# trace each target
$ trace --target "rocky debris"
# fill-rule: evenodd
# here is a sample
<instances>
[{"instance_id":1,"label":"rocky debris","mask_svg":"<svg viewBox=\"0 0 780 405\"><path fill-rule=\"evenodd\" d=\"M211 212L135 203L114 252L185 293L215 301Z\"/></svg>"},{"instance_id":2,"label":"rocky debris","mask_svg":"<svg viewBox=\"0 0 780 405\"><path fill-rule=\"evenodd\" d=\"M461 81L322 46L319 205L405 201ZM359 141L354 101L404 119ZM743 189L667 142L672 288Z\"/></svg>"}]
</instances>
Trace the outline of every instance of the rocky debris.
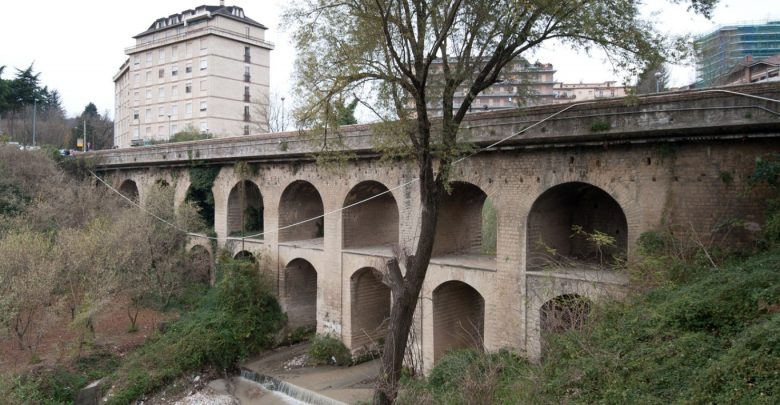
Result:
<instances>
[{"instance_id":1,"label":"rocky debris","mask_svg":"<svg viewBox=\"0 0 780 405\"><path fill-rule=\"evenodd\" d=\"M289 370L293 369L302 368L306 366L308 356L305 353L294 357L282 363L282 368L285 370Z\"/></svg>"},{"instance_id":2,"label":"rocky debris","mask_svg":"<svg viewBox=\"0 0 780 405\"><path fill-rule=\"evenodd\" d=\"M239 405L240 403L235 397L225 394L219 394L214 392L210 389L206 388L206 389L187 396L175 402L174 405Z\"/></svg>"}]
</instances>

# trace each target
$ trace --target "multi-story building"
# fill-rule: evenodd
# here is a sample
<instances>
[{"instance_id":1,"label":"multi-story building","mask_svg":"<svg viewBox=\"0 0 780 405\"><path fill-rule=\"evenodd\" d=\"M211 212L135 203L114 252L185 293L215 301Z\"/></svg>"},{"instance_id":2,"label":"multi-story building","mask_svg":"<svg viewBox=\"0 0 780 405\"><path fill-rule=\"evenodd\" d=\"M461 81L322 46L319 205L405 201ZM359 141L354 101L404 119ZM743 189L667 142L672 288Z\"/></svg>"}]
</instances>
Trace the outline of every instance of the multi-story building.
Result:
<instances>
[{"instance_id":1,"label":"multi-story building","mask_svg":"<svg viewBox=\"0 0 780 405\"><path fill-rule=\"evenodd\" d=\"M115 146L126 147L150 141L165 141L178 132L188 129L211 133L216 137L234 136L267 130L266 114L269 97L269 59L273 45L264 39L266 27L245 15L242 7L226 6L222 3L218 6L202 6L158 19L145 31L135 36L136 44L124 51L129 57L114 77L116 98L115 131Z\"/></svg>"},{"instance_id":2,"label":"multi-story building","mask_svg":"<svg viewBox=\"0 0 780 405\"><path fill-rule=\"evenodd\" d=\"M481 111L517 108L521 106L528 106L549 104L553 98L554 75L555 71L552 65L538 62L532 64L521 58L518 58L504 68L499 82L482 91L473 101L471 107L473 111ZM453 99L453 105L456 109L461 105L469 89L464 85L456 90ZM441 105L432 103L427 109L432 116L438 116L442 114ZM441 69L441 60L436 60L432 63L431 71L435 72ZM409 108L413 106L413 102L408 102Z\"/></svg>"},{"instance_id":3,"label":"multi-story building","mask_svg":"<svg viewBox=\"0 0 780 405\"><path fill-rule=\"evenodd\" d=\"M780 54L755 62L751 56L747 57L744 61L740 62L727 74L720 77L716 84L721 85L734 85L754 83L769 81L780 81Z\"/></svg>"},{"instance_id":4,"label":"multi-story building","mask_svg":"<svg viewBox=\"0 0 780 405\"><path fill-rule=\"evenodd\" d=\"M555 83L553 90L553 96L552 103L557 104L578 101L622 97L626 97L629 87L616 85L616 81L605 81L607 82L595 83Z\"/></svg>"},{"instance_id":5,"label":"multi-story building","mask_svg":"<svg viewBox=\"0 0 780 405\"><path fill-rule=\"evenodd\" d=\"M698 38L695 43L698 82L696 87L705 87L719 84L719 79L723 76L729 74L739 62L744 61L750 55L755 62L780 53L780 21L773 21L763 24L730 25L721 27L713 32Z\"/></svg>"}]
</instances>

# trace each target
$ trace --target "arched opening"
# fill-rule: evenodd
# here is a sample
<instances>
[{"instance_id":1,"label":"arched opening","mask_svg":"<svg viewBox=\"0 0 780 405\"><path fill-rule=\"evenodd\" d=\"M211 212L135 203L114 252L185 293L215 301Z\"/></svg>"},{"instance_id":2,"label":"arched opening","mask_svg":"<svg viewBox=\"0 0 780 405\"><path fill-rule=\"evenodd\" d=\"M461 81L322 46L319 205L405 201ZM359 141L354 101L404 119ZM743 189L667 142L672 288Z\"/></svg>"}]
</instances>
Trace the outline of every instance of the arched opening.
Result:
<instances>
[{"instance_id":1,"label":"arched opening","mask_svg":"<svg viewBox=\"0 0 780 405\"><path fill-rule=\"evenodd\" d=\"M433 251L433 256L460 255L472 255L495 256L496 242L496 212L486 194L478 187L472 184L463 182L452 182L451 187L451 192L443 197L440 208Z\"/></svg>"},{"instance_id":2,"label":"arched opening","mask_svg":"<svg viewBox=\"0 0 780 405\"><path fill-rule=\"evenodd\" d=\"M119 188L119 192L124 196L128 198L132 201L137 204L139 203L139 193L137 185L135 181L129 179L122 182Z\"/></svg>"},{"instance_id":3,"label":"arched opening","mask_svg":"<svg viewBox=\"0 0 780 405\"><path fill-rule=\"evenodd\" d=\"M241 250L234 255L234 259L239 260L250 261L248 262L256 263L257 261L255 256L250 252L245 250Z\"/></svg>"},{"instance_id":4,"label":"arched opening","mask_svg":"<svg viewBox=\"0 0 780 405\"><path fill-rule=\"evenodd\" d=\"M254 183L248 180L243 180L234 186L230 192L228 198L227 220L228 234L231 236L243 236L256 235L263 232L264 226L264 206L262 196L258 186ZM262 235L253 237L261 239Z\"/></svg>"},{"instance_id":5,"label":"arched opening","mask_svg":"<svg viewBox=\"0 0 780 405\"><path fill-rule=\"evenodd\" d=\"M305 221L298 225L279 231L279 242L311 240L314 244L321 244L324 236L324 222L322 217L324 213L323 202L317 189L309 182L299 180L290 184L285 190L282 195L279 207L279 226L282 228Z\"/></svg>"},{"instance_id":6,"label":"arched opening","mask_svg":"<svg viewBox=\"0 0 780 405\"><path fill-rule=\"evenodd\" d=\"M375 181L364 181L352 188L345 199L343 207L374 197L369 200L346 209L342 212L343 230L343 248L348 249L391 246L398 243L399 227L399 216L396 200L384 185Z\"/></svg>"},{"instance_id":7,"label":"arched opening","mask_svg":"<svg viewBox=\"0 0 780 405\"><path fill-rule=\"evenodd\" d=\"M434 353L434 361L438 361L447 351L463 348L474 348L480 351L483 347L485 302L480 293L467 284L459 281L448 281L437 287L433 293Z\"/></svg>"},{"instance_id":8,"label":"arched opening","mask_svg":"<svg viewBox=\"0 0 780 405\"><path fill-rule=\"evenodd\" d=\"M283 292L283 303L288 316L288 326L291 328L316 328L317 322L316 312L317 306L317 273L313 266L307 261L303 259L295 259L288 263L284 270L283 285L281 289Z\"/></svg>"},{"instance_id":9,"label":"arched opening","mask_svg":"<svg viewBox=\"0 0 780 405\"><path fill-rule=\"evenodd\" d=\"M197 209L200 216L207 228L213 229L215 217L215 202L212 189L214 182L220 171L220 166L194 166L189 169L190 184L185 197L185 201L192 203Z\"/></svg>"},{"instance_id":10,"label":"arched opening","mask_svg":"<svg viewBox=\"0 0 780 405\"><path fill-rule=\"evenodd\" d=\"M382 276L378 270L371 268L363 268L354 273L351 278L351 317L352 339L352 349L374 350L381 347L386 334L390 315L391 297L390 289L381 282Z\"/></svg>"},{"instance_id":11,"label":"arched opening","mask_svg":"<svg viewBox=\"0 0 780 405\"><path fill-rule=\"evenodd\" d=\"M543 304L540 310L540 327L542 354L546 351L545 339L551 334L560 333L572 330L577 330L582 328L587 320L592 306L590 300L575 294L559 295Z\"/></svg>"},{"instance_id":12,"label":"arched opening","mask_svg":"<svg viewBox=\"0 0 780 405\"><path fill-rule=\"evenodd\" d=\"M627 222L625 214L618 203L608 193L597 187L582 182L572 182L553 187L543 193L533 204L528 216L527 237L527 270L537 270L549 266L566 267L604 265L612 262L615 257L625 256L627 243Z\"/></svg>"},{"instance_id":13,"label":"arched opening","mask_svg":"<svg viewBox=\"0 0 780 405\"><path fill-rule=\"evenodd\" d=\"M194 282L206 284L210 284L211 277L212 261L210 253L206 248L200 245L194 245L188 253L187 257L188 279Z\"/></svg>"}]
</instances>

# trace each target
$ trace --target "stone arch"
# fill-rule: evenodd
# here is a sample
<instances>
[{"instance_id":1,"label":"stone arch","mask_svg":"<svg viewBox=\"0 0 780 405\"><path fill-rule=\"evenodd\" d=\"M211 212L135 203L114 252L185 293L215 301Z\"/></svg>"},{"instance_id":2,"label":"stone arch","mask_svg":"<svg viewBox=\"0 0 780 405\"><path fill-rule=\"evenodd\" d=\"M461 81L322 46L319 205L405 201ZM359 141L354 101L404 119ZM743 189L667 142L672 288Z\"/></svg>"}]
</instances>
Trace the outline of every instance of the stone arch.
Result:
<instances>
[{"instance_id":1,"label":"stone arch","mask_svg":"<svg viewBox=\"0 0 780 405\"><path fill-rule=\"evenodd\" d=\"M118 190L121 194L137 204L140 202L139 197L139 189L136 182L131 179L126 179L119 186Z\"/></svg>"},{"instance_id":2,"label":"stone arch","mask_svg":"<svg viewBox=\"0 0 780 405\"><path fill-rule=\"evenodd\" d=\"M399 216L397 202L386 186L376 181L363 181L352 188L345 198L343 206L346 207L359 201L365 200L374 196L381 195L359 204L345 209L342 213L343 248L348 249L385 246L391 246L398 243L399 235Z\"/></svg>"},{"instance_id":3,"label":"stone arch","mask_svg":"<svg viewBox=\"0 0 780 405\"><path fill-rule=\"evenodd\" d=\"M231 190L228 196L227 207L227 227L228 235L232 236L262 233L264 228L264 205L262 195L259 188L254 182L247 180L242 180L235 185ZM257 237L262 239L262 235Z\"/></svg>"},{"instance_id":4,"label":"stone arch","mask_svg":"<svg viewBox=\"0 0 780 405\"><path fill-rule=\"evenodd\" d=\"M351 277L350 287L351 307L351 327L352 333L351 346L353 350L362 349L372 350L380 347L386 334L389 321L391 302L391 292L389 287L382 283L382 275L377 269L366 267L355 272Z\"/></svg>"},{"instance_id":5,"label":"stone arch","mask_svg":"<svg viewBox=\"0 0 780 405\"><path fill-rule=\"evenodd\" d=\"M539 322L541 353L544 354L545 350L545 340L551 334L580 329L583 327L590 313L592 305L590 300L577 294L564 294L555 297L549 300L542 305L539 311Z\"/></svg>"},{"instance_id":6,"label":"stone arch","mask_svg":"<svg viewBox=\"0 0 780 405\"><path fill-rule=\"evenodd\" d=\"M234 259L239 260L246 260L256 264L257 260L254 254L246 250L241 250L234 255Z\"/></svg>"},{"instance_id":7,"label":"stone arch","mask_svg":"<svg viewBox=\"0 0 780 405\"><path fill-rule=\"evenodd\" d=\"M445 195L441 203L436 229L436 233L433 251L433 256L440 256L454 254L462 254L477 255L482 254L495 255L495 244L491 249L485 245L485 239L495 240L495 234L490 238L483 238L483 212L488 195L476 185L465 182L452 182L451 187L451 192ZM494 226L491 232L497 232ZM492 215L496 216L494 210Z\"/></svg>"},{"instance_id":8,"label":"stone arch","mask_svg":"<svg viewBox=\"0 0 780 405\"><path fill-rule=\"evenodd\" d=\"M190 249L187 256L188 274L188 278L192 281L208 284L211 282L212 276L212 264L213 262L210 251L205 247L199 244L195 244Z\"/></svg>"},{"instance_id":9,"label":"stone arch","mask_svg":"<svg viewBox=\"0 0 780 405\"><path fill-rule=\"evenodd\" d=\"M438 361L447 351L462 348L474 348L481 351L483 347L485 307L485 300L478 291L464 282L454 280L442 283L433 292L434 362Z\"/></svg>"},{"instance_id":10,"label":"stone arch","mask_svg":"<svg viewBox=\"0 0 780 405\"><path fill-rule=\"evenodd\" d=\"M282 296L282 303L288 316L288 326L291 328L316 328L317 322L317 272L311 263L304 259L298 258L289 262L284 269L283 285L281 286Z\"/></svg>"},{"instance_id":11,"label":"stone arch","mask_svg":"<svg viewBox=\"0 0 780 405\"><path fill-rule=\"evenodd\" d=\"M609 194L600 188L584 182L568 182L551 187L539 196L532 205L528 215L526 245L526 266L528 270L538 270L551 263L558 265L570 266L578 264L597 265L607 261L614 256L626 256L628 240L628 225L625 213L619 203ZM583 232L591 235L597 230L615 239L615 246L599 246L589 241L587 237L573 230L575 226L580 227Z\"/></svg>"},{"instance_id":12,"label":"stone arch","mask_svg":"<svg viewBox=\"0 0 780 405\"><path fill-rule=\"evenodd\" d=\"M320 239L324 237L324 218L320 217L324 214L324 207L322 199L316 187L307 181L297 180L288 185L282 194L279 206L279 227L281 228L314 218L316 219L286 229L282 229L279 233L279 242L285 242L303 240Z\"/></svg>"}]
</instances>

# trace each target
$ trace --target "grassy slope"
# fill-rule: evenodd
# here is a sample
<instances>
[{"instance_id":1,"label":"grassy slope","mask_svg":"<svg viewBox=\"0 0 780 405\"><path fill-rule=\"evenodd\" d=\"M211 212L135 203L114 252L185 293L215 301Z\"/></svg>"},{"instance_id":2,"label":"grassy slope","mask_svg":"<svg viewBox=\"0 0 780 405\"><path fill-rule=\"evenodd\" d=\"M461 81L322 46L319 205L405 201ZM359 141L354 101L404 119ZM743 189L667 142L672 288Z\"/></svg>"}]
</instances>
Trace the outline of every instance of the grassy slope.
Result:
<instances>
[{"instance_id":1,"label":"grassy slope","mask_svg":"<svg viewBox=\"0 0 780 405\"><path fill-rule=\"evenodd\" d=\"M517 357L504 353L479 356L472 353L453 353L437 365L427 382L407 384L409 402L467 403L475 401L501 403L632 403L655 404L680 403L780 403L780 249L774 249L713 270L703 270L684 284L657 289L624 303L610 303L594 311L594 321L589 329L556 336L550 343L550 350L542 365L531 365Z\"/></svg>"}]
</instances>

